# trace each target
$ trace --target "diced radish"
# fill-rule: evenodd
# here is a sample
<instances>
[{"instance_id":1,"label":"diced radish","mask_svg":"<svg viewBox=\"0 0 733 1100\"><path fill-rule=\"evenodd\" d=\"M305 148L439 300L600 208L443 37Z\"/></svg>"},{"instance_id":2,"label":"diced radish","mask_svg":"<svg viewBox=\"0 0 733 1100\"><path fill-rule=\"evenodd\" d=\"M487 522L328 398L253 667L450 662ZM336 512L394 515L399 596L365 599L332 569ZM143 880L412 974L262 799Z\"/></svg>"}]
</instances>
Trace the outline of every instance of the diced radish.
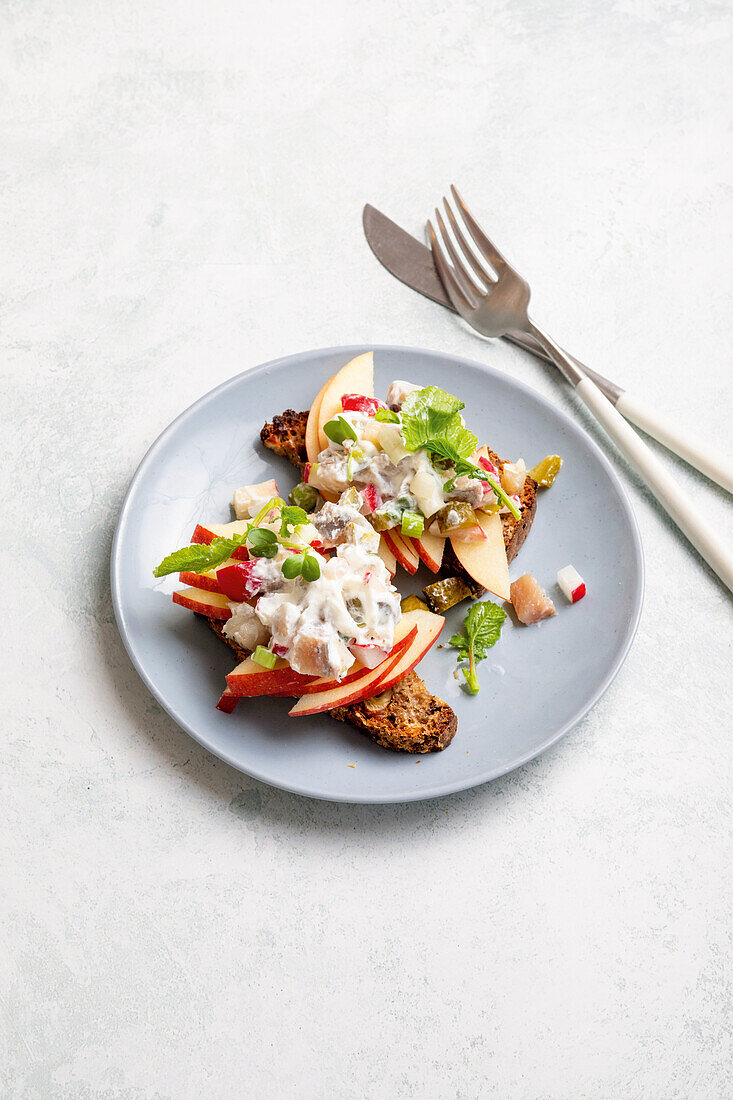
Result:
<instances>
[{"instance_id":1,"label":"diced radish","mask_svg":"<svg viewBox=\"0 0 733 1100\"><path fill-rule=\"evenodd\" d=\"M526 625L530 625L557 614L553 603L541 587L535 577L528 572L512 583L510 587L510 599L519 620Z\"/></svg>"},{"instance_id":2,"label":"diced radish","mask_svg":"<svg viewBox=\"0 0 733 1100\"><path fill-rule=\"evenodd\" d=\"M237 602L242 602L255 596L261 589L261 581L253 574L257 563L253 561L247 561L224 567L218 570L216 574L221 591L230 599Z\"/></svg>"},{"instance_id":3,"label":"diced radish","mask_svg":"<svg viewBox=\"0 0 733 1100\"><path fill-rule=\"evenodd\" d=\"M311 474L312 466L311 462L306 462L304 467L303 474L303 479L304 483L308 483Z\"/></svg>"},{"instance_id":4,"label":"diced radish","mask_svg":"<svg viewBox=\"0 0 733 1100\"><path fill-rule=\"evenodd\" d=\"M353 411L370 416L375 416L377 409L387 410L386 404L378 399L358 394L344 394L341 399L341 404L343 411Z\"/></svg>"},{"instance_id":5,"label":"diced radish","mask_svg":"<svg viewBox=\"0 0 733 1100\"><path fill-rule=\"evenodd\" d=\"M349 648L354 657L358 660L366 667L370 669L376 668L380 664L387 658L389 651L373 644L367 645L361 645L351 644Z\"/></svg>"},{"instance_id":6,"label":"diced radish","mask_svg":"<svg viewBox=\"0 0 733 1100\"><path fill-rule=\"evenodd\" d=\"M374 485L367 485L362 491L362 497L368 509L368 514L375 512L380 506L382 502L381 497Z\"/></svg>"},{"instance_id":7,"label":"diced radish","mask_svg":"<svg viewBox=\"0 0 733 1100\"><path fill-rule=\"evenodd\" d=\"M557 578L558 585L565 596L572 603L577 602L586 595L586 586L584 581L577 571L571 564L558 571Z\"/></svg>"},{"instance_id":8,"label":"diced radish","mask_svg":"<svg viewBox=\"0 0 733 1100\"><path fill-rule=\"evenodd\" d=\"M489 459L482 455L478 459L478 464L489 473L494 475L498 474L497 468Z\"/></svg>"},{"instance_id":9,"label":"diced radish","mask_svg":"<svg viewBox=\"0 0 733 1100\"><path fill-rule=\"evenodd\" d=\"M281 645L277 643L272 643L271 647L272 651L276 656L280 657L285 658L288 652L288 647Z\"/></svg>"}]
</instances>

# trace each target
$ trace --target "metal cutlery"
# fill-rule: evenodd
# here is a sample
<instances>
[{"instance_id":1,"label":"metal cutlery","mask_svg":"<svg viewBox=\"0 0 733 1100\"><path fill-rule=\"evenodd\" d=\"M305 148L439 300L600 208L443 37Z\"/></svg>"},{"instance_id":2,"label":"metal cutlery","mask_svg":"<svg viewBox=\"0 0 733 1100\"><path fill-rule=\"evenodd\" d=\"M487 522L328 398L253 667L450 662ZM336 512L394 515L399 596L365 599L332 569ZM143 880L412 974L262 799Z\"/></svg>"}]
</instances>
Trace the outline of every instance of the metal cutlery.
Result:
<instances>
[{"instance_id":1,"label":"metal cutlery","mask_svg":"<svg viewBox=\"0 0 733 1100\"><path fill-rule=\"evenodd\" d=\"M447 295L456 311L476 330L489 337L498 337L514 331L533 337L555 364L676 524L729 589L733 592L733 553L719 538L709 523L658 459L586 372L560 348L554 340L529 317L530 286L509 263L469 211L456 189L451 187L456 214L447 199L442 200L451 233L437 208L435 214L440 240L430 220L427 229L435 266Z\"/></svg>"},{"instance_id":2,"label":"metal cutlery","mask_svg":"<svg viewBox=\"0 0 733 1100\"><path fill-rule=\"evenodd\" d=\"M574 357L567 356L573 363L594 381L597 386L625 417L729 492L733 493L733 460L690 432L677 426L642 400L593 370ZM363 224L366 238L376 257L391 274L413 289L448 309L455 310L441 283L430 250L374 207L367 203L363 212ZM512 330L505 333L504 338L548 362L553 361L535 337L529 334Z\"/></svg>"}]
</instances>

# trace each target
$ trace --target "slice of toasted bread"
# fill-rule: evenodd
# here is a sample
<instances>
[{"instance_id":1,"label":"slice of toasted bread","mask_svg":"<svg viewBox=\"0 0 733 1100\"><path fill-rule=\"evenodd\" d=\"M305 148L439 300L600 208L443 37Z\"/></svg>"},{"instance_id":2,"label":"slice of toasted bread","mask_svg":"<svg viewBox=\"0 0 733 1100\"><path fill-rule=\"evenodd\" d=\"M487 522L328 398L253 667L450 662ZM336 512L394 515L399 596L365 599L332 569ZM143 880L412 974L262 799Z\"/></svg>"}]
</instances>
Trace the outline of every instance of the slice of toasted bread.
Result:
<instances>
[{"instance_id":1,"label":"slice of toasted bread","mask_svg":"<svg viewBox=\"0 0 733 1100\"><path fill-rule=\"evenodd\" d=\"M382 747L394 751L421 754L444 750L451 742L457 729L457 718L452 709L440 698L431 694L419 676L413 670L388 692L376 699L328 711L330 715L340 721L350 723ZM232 649L240 660L244 660L249 653L224 633L222 621L204 617L214 633Z\"/></svg>"},{"instance_id":2,"label":"slice of toasted bread","mask_svg":"<svg viewBox=\"0 0 733 1100\"><path fill-rule=\"evenodd\" d=\"M411 671L390 690L375 698L343 708L337 708L329 712L336 719L350 723L382 747L395 751L418 754L442 751L451 743L457 728L457 717L448 704L428 691L424 683L415 672Z\"/></svg>"}]
</instances>

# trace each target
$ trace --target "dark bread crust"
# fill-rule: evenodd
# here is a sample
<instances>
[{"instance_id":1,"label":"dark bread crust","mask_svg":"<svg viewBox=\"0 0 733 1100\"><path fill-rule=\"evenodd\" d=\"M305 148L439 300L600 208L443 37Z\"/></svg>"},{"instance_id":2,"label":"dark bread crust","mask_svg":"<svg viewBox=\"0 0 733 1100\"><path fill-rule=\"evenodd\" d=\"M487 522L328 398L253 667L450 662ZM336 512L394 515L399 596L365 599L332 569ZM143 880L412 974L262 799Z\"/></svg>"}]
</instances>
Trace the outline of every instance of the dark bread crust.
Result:
<instances>
[{"instance_id":1,"label":"dark bread crust","mask_svg":"<svg viewBox=\"0 0 733 1100\"><path fill-rule=\"evenodd\" d=\"M326 713L338 720L350 723L382 747L394 751L418 754L441 751L451 743L457 728L457 716L442 699L429 693L423 681L413 670L392 689L388 705L372 713L364 703L334 709ZM240 660L244 660L249 653L225 634L222 621L201 616L215 634L231 648Z\"/></svg>"},{"instance_id":2,"label":"dark bread crust","mask_svg":"<svg viewBox=\"0 0 733 1100\"><path fill-rule=\"evenodd\" d=\"M283 413L275 416L272 422L267 422L261 430L260 437L263 445L277 454L284 457L299 469L303 469L307 460L305 441L306 426L309 414L308 410L297 412L292 409L286 409Z\"/></svg>"},{"instance_id":3,"label":"dark bread crust","mask_svg":"<svg viewBox=\"0 0 733 1100\"><path fill-rule=\"evenodd\" d=\"M428 691L423 680L412 670L390 691L389 700L382 709L373 712L364 702L330 711L331 717L350 723L382 747L394 751L417 754L442 751L450 744L457 730L457 717L448 704Z\"/></svg>"}]
</instances>

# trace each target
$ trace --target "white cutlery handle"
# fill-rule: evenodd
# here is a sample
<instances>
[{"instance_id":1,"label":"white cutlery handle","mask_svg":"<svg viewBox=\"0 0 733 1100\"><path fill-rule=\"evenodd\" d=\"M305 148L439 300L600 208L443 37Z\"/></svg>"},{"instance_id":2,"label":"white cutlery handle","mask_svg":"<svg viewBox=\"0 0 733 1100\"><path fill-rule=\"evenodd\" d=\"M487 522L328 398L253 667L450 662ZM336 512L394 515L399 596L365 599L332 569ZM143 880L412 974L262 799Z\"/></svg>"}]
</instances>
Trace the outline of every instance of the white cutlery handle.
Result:
<instances>
[{"instance_id":1,"label":"white cutlery handle","mask_svg":"<svg viewBox=\"0 0 733 1100\"><path fill-rule=\"evenodd\" d=\"M653 408L634 395L624 391L616 402L616 408L625 417L729 492L733 494L733 458L725 455L706 441L686 431L682 431Z\"/></svg>"},{"instance_id":2,"label":"white cutlery handle","mask_svg":"<svg viewBox=\"0 0 733 1100\"><path fill-rule=\"evenodd\" d=\"M717 537L713 528L690 501L689 497L615 407L603 395L589 378L583 376L576 386L576 391L635 470L639 474L680 529L729 589L733 592L733 552Z\"/></svg>"}]
</instances>

